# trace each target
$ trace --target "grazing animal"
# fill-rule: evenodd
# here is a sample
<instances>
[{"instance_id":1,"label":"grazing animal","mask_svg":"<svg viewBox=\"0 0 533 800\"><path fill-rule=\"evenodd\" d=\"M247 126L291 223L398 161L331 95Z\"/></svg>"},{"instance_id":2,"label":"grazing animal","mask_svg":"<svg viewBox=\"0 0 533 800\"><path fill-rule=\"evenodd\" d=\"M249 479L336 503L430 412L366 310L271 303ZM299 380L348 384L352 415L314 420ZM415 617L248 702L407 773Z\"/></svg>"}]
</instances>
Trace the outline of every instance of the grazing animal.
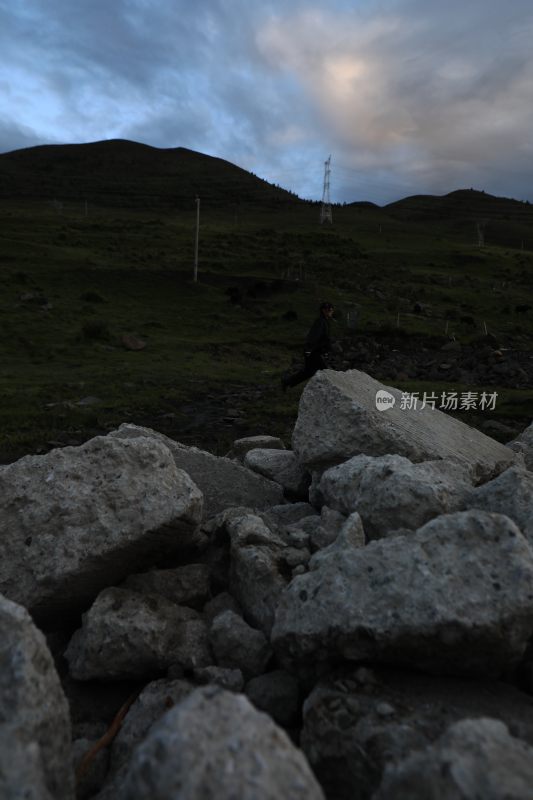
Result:
<instances>
[{"instance_id":1,"label":"grazing animal","mask_svg":"<svg viewBox=\"0 0 533 800\"><path fill-rule=\"evenodd\" d=\"M518 314L524 314L531 310L533 306L525 304L521 304L523 305L516 305L515 308L515 312Z\"/></svg>"},{"instance_id":2,"label":"grazing animal","mask_svg":"<svg viewBox=\"0 0 533 800\"><path fill-rule=\"evenodd\" d=\"M475 319L471 316L460 316L459 319L460 322L466 325L475 326L476 324Z\"/></svg>"}]
</instances>

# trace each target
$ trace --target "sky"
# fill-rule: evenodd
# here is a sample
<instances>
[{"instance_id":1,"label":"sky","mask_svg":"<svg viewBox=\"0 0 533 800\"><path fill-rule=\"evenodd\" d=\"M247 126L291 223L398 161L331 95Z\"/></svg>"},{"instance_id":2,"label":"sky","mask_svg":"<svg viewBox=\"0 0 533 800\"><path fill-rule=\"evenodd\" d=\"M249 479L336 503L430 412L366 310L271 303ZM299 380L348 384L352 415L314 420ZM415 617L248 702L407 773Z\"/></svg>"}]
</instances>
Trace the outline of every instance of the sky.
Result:
<instances>
[{"instance_id":1,"label":"sky","mask_svg":"<svg viewBox=\"0 0 533 800\"><path fill-rule=\"evenodd\" d=\"M371 201L382 205L412 194L443 194L461 188L474 188L533 202L533 3L529 0L311 0L167 0L0 0L0 152L47 143L73 143L122 138L164 148L185 147L230 161L305 198L322 199L325 161L331 155L331 202Z\"/></svg>"}]
</instances>

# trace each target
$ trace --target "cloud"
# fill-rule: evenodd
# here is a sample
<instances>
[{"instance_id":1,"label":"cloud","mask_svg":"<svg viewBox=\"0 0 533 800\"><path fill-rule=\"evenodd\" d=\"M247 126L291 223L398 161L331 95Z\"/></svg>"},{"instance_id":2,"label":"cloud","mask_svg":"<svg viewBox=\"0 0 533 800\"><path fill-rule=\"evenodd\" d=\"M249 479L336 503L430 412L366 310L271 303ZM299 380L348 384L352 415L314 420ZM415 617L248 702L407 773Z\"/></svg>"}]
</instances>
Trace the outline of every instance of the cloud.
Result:
<instances>
[{"instance_id":1,"label":"cloud","mask_svg":"<svg viewBox=\"0 0 533 800\"><path fill-rule=\"evenodd\" d=\"M332 196L337 200L370 199L382 203L413 192L442 193L465 185L533 199L530 132L533 122L533 11L528 0L504 4L499 0L450 0L444 5L421 0L338 0L314 7L299 1L204 0L196 5L170 0L40 0L20 0L0 7L0 151L45 142L85 141L118 137L135 139L160 147L186 146L227 159L306 196L320 197L324 159L332 153Z\"/></svg>"}]
</instances>

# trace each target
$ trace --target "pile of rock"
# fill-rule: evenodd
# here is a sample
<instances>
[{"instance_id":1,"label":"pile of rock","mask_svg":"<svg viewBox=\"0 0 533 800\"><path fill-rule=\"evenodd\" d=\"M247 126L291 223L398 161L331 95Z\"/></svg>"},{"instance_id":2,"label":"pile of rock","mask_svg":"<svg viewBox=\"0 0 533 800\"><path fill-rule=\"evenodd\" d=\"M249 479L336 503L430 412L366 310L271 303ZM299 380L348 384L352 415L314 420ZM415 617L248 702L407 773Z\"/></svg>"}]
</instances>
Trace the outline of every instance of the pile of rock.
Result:
<instances>
[{"instance_id":1,"label":"pile of rock","mask_svg":"<svg viewBox=\"0 0 533 800\"><path fill-rule=\"evenodd\" d=\"M277 437L261 436L236 441L225 459L185 446L151 430L129 424L85 444L25 458L0 470L0 664L0 796L8 798L169 798L372 798L382 800L428 798L531 797L533 742L533 488L531 428L507 448L438 411L376 407L376 392L400 393L359 372L327 371L316 374L304 391L290 451Z\"/></svg>"}]
</instances>

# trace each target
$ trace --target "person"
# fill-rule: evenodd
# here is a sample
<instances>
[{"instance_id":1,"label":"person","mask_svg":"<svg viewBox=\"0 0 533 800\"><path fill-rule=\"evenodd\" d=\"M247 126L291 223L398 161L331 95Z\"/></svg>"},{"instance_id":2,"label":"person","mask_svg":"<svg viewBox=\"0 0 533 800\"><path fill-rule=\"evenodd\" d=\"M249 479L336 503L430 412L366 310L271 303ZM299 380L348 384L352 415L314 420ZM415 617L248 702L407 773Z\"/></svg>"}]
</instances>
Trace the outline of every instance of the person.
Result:
<instances>
[{"instance_id":1,"label":"person","mask_svg":"<svg viewBox=\"0 0 533 800\"><path fill-rule=\"evenodd\" d=\"M281 386L284 391L311 377L319 370L327 368L326 359L331 346L330 335L330 321L334 312L334 305L329 302L323 302L319 308L319 316L312 325L306 337L304 355L304 368L290 376L283 375L281 379Z\"/></svg>"}]
</instances>

